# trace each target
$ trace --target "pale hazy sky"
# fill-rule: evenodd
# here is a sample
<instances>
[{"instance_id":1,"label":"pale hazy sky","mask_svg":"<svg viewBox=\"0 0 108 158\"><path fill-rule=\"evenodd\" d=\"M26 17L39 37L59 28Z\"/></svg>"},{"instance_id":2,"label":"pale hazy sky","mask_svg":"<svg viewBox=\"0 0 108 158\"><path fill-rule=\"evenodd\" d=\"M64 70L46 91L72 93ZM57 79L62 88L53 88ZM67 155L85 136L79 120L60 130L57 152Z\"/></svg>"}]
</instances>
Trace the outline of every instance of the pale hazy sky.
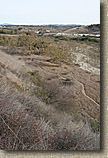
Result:
<instances>
[{"instance_id":1,"label":"pale hazy sky","mask_svg":"<svg viewBox=\"0 0 108 158\"><path fill-rule=\"evenodd\" d=\"M86 24L93 24L100 23L100 0L0 0L0 24L4 23L17 24Z\"/></svg>"}]
</instances>

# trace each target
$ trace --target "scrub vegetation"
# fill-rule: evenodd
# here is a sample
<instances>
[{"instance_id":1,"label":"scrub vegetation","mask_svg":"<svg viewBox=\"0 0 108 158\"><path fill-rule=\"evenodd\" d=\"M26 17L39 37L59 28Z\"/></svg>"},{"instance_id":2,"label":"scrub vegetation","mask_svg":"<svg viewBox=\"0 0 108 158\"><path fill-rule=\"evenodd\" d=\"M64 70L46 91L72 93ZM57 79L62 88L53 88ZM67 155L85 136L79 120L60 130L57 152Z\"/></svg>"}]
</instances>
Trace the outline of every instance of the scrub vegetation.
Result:
<instances>
[{"instance_id":1,"label":"scrub vegetation","mask_svg":"<svg viewBox=\"0 0 108 158\"><path fill-rule=\"evenodd\" d=\"M100 65L99 38L96 38L94 32L94 37L73 37L73 31L87 31L92 32L98 31L99 25L92 25L87 27L81 26L71 26L48 26L3 26L0 30L0 141L0 149L5 150L79 150L100 150L100 78L99 73Z\"/></svg>"}]
</instances>

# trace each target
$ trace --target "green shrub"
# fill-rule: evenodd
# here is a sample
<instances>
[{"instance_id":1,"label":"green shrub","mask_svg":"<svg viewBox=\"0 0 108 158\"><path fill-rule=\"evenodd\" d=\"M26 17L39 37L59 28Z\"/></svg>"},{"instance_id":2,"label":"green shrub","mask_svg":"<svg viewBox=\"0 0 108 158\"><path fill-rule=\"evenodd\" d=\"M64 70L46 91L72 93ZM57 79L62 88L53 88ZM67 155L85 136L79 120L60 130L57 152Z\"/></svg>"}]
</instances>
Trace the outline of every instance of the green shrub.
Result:
<instances>
[{"instance_id":1,"label":"green shrub","mask_svg":"<svg viewBox=\"0 0 108 158\"><path fill-rule=\"evenodd\" d=\"M80 37L82 38L76 37L78 38L70 38L73 40L80 41L84 41L89 42L87 41L92 42L99 43L101 41L98 39L87 37Z\"/></svg>"}]
</instances>

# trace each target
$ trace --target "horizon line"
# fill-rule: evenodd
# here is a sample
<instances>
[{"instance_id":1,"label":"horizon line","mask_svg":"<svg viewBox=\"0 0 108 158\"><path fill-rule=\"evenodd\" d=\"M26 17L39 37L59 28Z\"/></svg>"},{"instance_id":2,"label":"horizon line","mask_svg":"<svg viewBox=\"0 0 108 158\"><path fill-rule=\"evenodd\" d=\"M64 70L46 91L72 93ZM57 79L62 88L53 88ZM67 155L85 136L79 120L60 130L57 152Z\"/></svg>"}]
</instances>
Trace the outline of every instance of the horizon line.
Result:
<instances>
[{"instance_id":1,"label":"horizon line","mask_svg":"<svg viewBox=\"0 0 108 158\"><path fill-rule=\"evenodd\" d=\"M19 23L10 23L6 22L8 23L1 23L0 25L89 25L96 24L100 24L100 22L90 23L85 24L83 23L40 23L34 24L24 23L20 24L22 23L17 24Z\"/></svg>"}]
</instances>

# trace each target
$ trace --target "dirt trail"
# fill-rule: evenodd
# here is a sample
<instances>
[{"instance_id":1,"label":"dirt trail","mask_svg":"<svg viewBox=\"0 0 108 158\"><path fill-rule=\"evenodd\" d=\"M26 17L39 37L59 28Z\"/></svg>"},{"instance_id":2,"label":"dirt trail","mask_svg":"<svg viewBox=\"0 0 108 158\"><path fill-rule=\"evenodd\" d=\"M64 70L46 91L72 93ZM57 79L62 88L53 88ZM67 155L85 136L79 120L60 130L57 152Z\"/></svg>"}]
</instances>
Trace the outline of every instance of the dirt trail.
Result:
<instances>
[{"instance_id":1,"label":"dirt trail","mask_svg":"<svg viewBox=\"0 0 108 158\"><path fill-rule=\"evenodd\" d=\"M85 96L94 103L98 106L100 106L97 102L87 95L84 88L84 84L80 82L80 83L82 86L82 92L84 95Z\"/></svg>"},{"instance_id":2,"label":"dirt trail","mask_svg":"<svg viewBox=\"0 0 108 158\"><path fill-rule=\"evenodd\" d=\"M65 31L63 32L66 33L67 33L71 31L79 29L79 28L80 27L77 27L69 29ZM81 26L80 28L84 28L86 26Z\"/></svg>"}]
</instances>

